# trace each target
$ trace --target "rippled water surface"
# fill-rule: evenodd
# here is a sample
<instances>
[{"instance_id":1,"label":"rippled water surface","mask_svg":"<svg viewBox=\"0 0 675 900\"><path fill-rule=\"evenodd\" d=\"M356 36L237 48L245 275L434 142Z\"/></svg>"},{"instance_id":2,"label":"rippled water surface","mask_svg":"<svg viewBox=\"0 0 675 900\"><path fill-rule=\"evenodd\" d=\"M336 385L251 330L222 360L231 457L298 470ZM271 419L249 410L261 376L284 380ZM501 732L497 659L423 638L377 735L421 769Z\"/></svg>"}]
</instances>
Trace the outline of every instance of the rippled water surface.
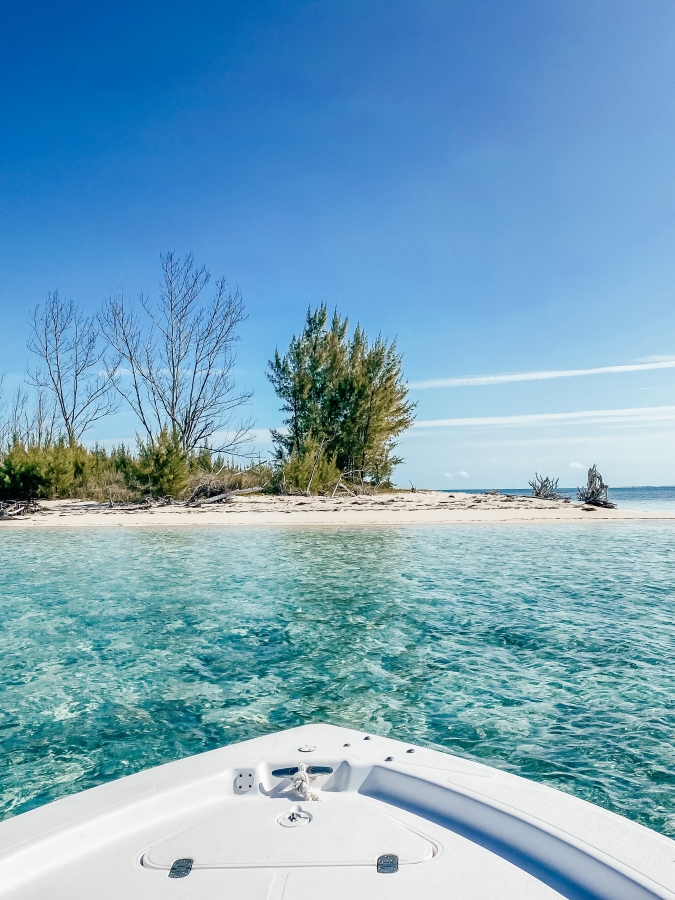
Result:
<instances>
[{"instance_id":1,"label":"rippled water surface","mask_svg":"<svg viewBox=\"0 0 675 900\"><path fill-rule=\"evenodd\" d=\"M557 786L670 834L675 834L675 524L592 525L334 530L227 529L2 531L0 535L0 736L0 816L6 816L151 765L301 723L323 720L409 740L468 756Z\"/></svg>"}]
</instances>

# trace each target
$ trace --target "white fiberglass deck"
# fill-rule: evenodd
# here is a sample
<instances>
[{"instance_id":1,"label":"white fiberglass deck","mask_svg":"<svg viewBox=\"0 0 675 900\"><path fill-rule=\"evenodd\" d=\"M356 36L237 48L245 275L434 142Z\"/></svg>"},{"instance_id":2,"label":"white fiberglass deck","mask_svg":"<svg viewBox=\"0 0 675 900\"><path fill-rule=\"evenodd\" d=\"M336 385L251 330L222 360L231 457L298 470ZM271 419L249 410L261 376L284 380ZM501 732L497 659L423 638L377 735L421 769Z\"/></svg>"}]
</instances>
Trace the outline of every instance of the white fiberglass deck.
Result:
<instances>
[{"instance_id":1,"label":"white fiberglass deck","mask_svg":"<svg viewBox=\"0 0 675 900\"><path fill-rule=\"evenodd\" d=\"M675 843L639 825L561 792L460 758L337 727L316 724L226 747L150 770L95 788L0 823L0 897L76 899L233 898L240 900L387 900L424 898L550 900L557 897L612 900L675 899ZM306 763L317 802L290 790L293 776L278 771L293 770ZM312 769L332 770L312 776Z\"/></svg>"}]
</instances>

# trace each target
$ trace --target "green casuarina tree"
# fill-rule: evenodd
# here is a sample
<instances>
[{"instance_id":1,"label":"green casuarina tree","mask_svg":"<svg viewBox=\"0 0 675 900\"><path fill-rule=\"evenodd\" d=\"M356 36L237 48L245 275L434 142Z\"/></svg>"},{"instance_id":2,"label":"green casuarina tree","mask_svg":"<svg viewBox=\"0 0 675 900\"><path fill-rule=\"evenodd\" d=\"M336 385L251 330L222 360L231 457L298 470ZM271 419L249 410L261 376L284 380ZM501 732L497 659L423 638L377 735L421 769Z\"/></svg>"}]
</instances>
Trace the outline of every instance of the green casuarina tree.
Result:
<instances>
[{"instance_id":1,"label":"green casuarina tree","mask_svg":"<svg viewBox=\"0 0 675 900\"><path fill-rule=\"evenodd\" d=\"M158 435L146 441L138 440L139 459L138 466L140 481L148 487L153 496L178 496L186 489L188 481L188 454L181 445L179 437L175 430L170 431L167 427L161 429Z\"/></svg>"},{"instance_id":2,"label":"green casuarina tree","mask_svg":"<svg viewBox=\"0 0 675 900\"><path fill-rule=\"evenodd\" d=\"M394 345L379 337L371 344L360 325L348 338L348 321L335 312L329 324L326 306L322 304L314 310L309 308L303 331L292 339L288 351L282 356L277 350L271 362L268 376L283 404L285 431L272 431L279 461L285 463L309 453L325 455L347 479L379 485L390 480L394 467L402 460L394 453L398 436L413 423L415 404L410 402L402 374L402 358Z\"/></svg>"}]
</instances>

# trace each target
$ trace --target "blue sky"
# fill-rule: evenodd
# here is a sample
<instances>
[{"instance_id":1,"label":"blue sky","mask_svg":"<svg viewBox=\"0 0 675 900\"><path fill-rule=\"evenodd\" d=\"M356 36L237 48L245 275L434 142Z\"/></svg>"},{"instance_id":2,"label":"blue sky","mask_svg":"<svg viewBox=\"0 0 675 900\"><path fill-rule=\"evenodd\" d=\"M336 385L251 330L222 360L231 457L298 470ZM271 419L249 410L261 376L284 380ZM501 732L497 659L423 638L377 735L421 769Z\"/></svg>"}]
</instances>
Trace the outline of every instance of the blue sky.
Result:
<instances>
[{"instance_id":1,"label":"blue sky","mask_svg":"<svg viewBox=\"0 0 675 900\"><path fill-rule=\"evenodd\" d=\"M157 294L160 251L191 252L240 287L249 313L238 350L238 381L256 392L252 407L263 450L267 428L280 423L277 401L264 376L266 361L301 326L306 305L325 301L375 333L397 338L411 384L457 379L462 383L413 388L420 424L403 439L399 482L435 487L524 486L536 469L573 486L594 461L610 484L675 484L675 368L644 368L560 377L464 383L479 376L636 366L675 358L675 7L670 1L440 2L195 2L186 4L15 4L5 10L0 41L0 367L10 391L27 367L28 312L54 287L92 313L105 296L119 292ZM98 425L91 438L134 439L134 420L123 413Z\"/></svg>"}]
</instances>

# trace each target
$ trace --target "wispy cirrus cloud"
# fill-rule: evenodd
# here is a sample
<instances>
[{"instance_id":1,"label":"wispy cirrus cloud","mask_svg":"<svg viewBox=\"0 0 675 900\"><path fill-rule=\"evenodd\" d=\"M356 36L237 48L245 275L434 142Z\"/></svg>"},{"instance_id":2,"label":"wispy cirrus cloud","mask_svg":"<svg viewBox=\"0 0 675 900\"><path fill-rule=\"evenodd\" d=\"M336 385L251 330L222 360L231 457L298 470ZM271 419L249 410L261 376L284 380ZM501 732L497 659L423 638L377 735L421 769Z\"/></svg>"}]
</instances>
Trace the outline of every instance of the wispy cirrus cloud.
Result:
<instances>
[{"instance_id":1,"label":"wispy cirrus cloud","mask_svg":"<svg viewBox=\"0 0 675 900\"><path fill-rule=\"evenodd\" d=\"M412 428L463 427L486 426L509 427L522 427L543 426L568 423L590 424L617 423L627 424L636 423L656 423L670 421L675 421L675 406L665 406L663 407L645 407L605 410L589 410L559 413L547 413L501 416L476 417L424 420L416 422Z\"/></svg>"},{"instance_id":2,"label":"wispy cirrus cloud","mask_svg":"<svg viewBox=\"0 0 675 900\"><path fill-rule=\"evenodd\" d=\"M546 380L604 374L611 374L675 368L675 357L658 357L646 362L631 364L580 369L554 370L545 370L515 373L433 379L413 382L408 385L412 389L421 390L437 388L488 385L507 383Z\"/></svg>"}]
</instances>

